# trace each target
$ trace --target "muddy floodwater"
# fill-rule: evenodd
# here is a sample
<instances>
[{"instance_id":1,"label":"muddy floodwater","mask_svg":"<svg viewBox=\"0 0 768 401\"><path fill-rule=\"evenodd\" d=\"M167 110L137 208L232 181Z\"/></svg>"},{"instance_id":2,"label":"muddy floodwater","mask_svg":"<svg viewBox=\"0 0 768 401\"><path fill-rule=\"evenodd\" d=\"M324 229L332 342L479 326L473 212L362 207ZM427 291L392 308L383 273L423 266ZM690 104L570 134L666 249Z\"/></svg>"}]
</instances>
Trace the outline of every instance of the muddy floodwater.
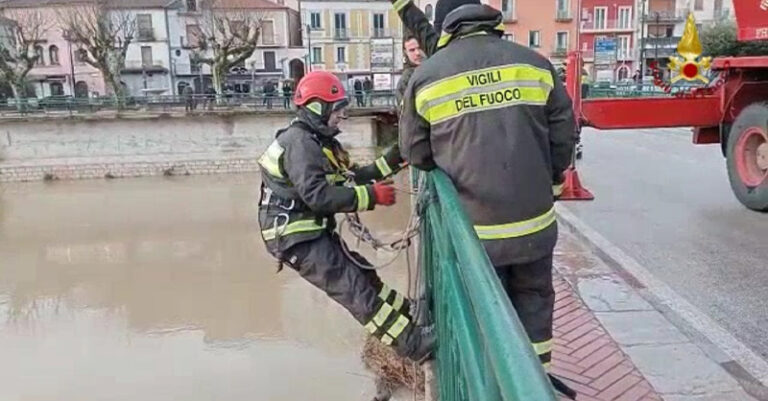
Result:
<instances>
[{"instance_id":1,"label":"muddy floodwater","mask_svg":"<svg viewBox=\"0 0 768 401\"><path fill-rule=\"evenodd\" d=\"M210 176L13 184L0 185L0 400L124 400L129 401L178 400L371 400L374 380L364 368L359 356L364 332L347 313L288 269L279 274L259 239L256 219L257 175ZM399 205L367 214L363 219L385 237L405 227L409 212L407 198L401 195ZM397 288L405 289L406 266L402 257L382 275ZM376 259L390 259L385 253Z\"/></svg>"}]
</instances>

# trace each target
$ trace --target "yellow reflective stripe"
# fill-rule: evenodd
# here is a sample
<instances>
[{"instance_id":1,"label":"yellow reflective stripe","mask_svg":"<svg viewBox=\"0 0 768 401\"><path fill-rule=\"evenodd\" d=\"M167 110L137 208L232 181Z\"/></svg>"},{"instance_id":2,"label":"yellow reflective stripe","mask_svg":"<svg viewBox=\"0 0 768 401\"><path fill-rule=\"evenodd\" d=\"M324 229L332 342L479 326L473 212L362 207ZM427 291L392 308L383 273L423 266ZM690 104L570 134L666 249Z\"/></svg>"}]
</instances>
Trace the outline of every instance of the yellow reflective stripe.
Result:
<instances>
[{"instance_id":1,"label":"yellow reflective stripe","mask_svg":"<svg viewBox=\"0 0 768 401\"><path fill-rule=\"evenodd\" d=\"M393 307L395 311L400 311L400 310L404 304L405 299L404 298L400 293L396 293L395 300L393 304Z\"/></svg>"},{"instance_id":2,"label":"yellow reflective stripe","mask_svg":"<svg viewBox=\"0 0 768 401\"><path fill-rule=\"evenodd\" d=\"M478 225L474 226L479 238L484 240L512 238L524 236L532 234L541 231L545 229L555 222L556 218L554 206L547 212L534 218L528 220L512 223L497 225L492 225L484 226Z\"/></svg>"},{"instance_id":3,"label":"yellow reflective stripe","mask_svg":"<svg viewBox=\"0 0 768 401\"><path fill-rule=\"evenodd\" d=\"M495 27L495 31L496 30L504 32L505 30L505 25L503 22L499 24Z\"/></svg>"},{"instance_id":4,"label":"yellow reflective stripe","mask_svg":"<svg viewBox=\"0 0 768 401\"><path fill-rule=\"evenodd\" d=\"M419 90L416 95L416 110L423 115L424 106L429 102L434 101L442 97L449 96L470 88L481 86L489 86L500 82L517 81L526 81L539 82L550 88L554 87L554 81L549 70L526 64L511 64L493 67L465 72L442 79L430 84Z\"/></svg>"},{"instance_id":5,"label":"yellow reflective stripe","mask_svg":"<svg viewBox=\"0 0 768 401\"><path fill-rule=\"evenodd\" d=\"M377 326L381 327L386 320L393 311L392 306L385 302L384 302L377 313L371 321Z\"/></svg>"},{"instance_id":6,"label":"yellow reflective stripe","mask_svg":"<svg viewBox=\"0 0 768 401\"><path fill-rule=\"evenodd\" d=\"M548 353L552 351L552 345L553 343L551 339L550 340L542 342L535 343L531 343L537 355L542 355Z\"/></svg>"},{"instance_id":7,"label":"yellow reflective stripe","mask_svg":"<svg viewBox=\"0 0 768 401\"><path fill-rule=\"evenodd\" d=\"M451 40L452 36L453 35L448 33L444 32L443 32L440 37L437 44L437 47L440 48L444 47Z\"/></svg>"},{"instance_id":8,"label":"yellow reflective stripe","mask_svg":"<svg viewBox=\"0 0 768 401\"><path fill-rule=\"evenodd\" d=\"M564 184L558 184L556 185L552 185L552 189L554 197L555 196L559 196L562 194L564 186Z\"/></svg>"},{"instance_id":9,"label":"yellow reflective stripe","mask_svg":"<svg viewBox=\"0 0 768 401\"><path fill-rule=\"evenodd\" d=\"M357 202L358 207L357 208L358 211L363 211L368 210L370 205L370 201L368 191L366 186L362 185L356 186L354 188L356 192Z\"/></svg>"},{"instance_id":10,"label":"yellow reflective stripe","mask_svg":"<svg viewBox=\"0 0 768 401\"><path fill-rule=\"evenodd\" d=\"M410 0L398 0L393 3L393 8L398 12L403 9L406 5L410 3Z\"/></svg>"},{"instance_id":11,"label":"yellow reflective stripe","mask_svg":"<svg viewBox=\"0 0 768 401\"><path fill-rule=\"evenodd\" d=\"M388 285L384 284L379 294L378 295L379 298L386 302L387 299L392 291L392 290Z\"/></svg>"},{"instance_id":12,"label":"yellow reflective stripe","mask_svg":"<svg viewBox=\"0 0 768 401\"><path fill-rule=\"evenodd\" d=\"M384 334L380 341L386 345L390 345L393 343L394 339L388 335L386 334Z\"/></svg>"},{"instance_id":13,"label":"yellow reflective stripe","mask_svg":"<svg viewBox=\"0 0 768 401\"><path fill-rule=\"evenodd\" d=\"M265 152L263 153L258 162L270 175L280 178L284 178L279 166L280 159L285 149L275 140L269 146Z\"/></svg>"},{"instance_id":14,"label":"yellow reflective stripe","mask_svg":"<svg viewBox=\"0 0 768 401\"><path fill-rule=\"evenodd\" d=\"M520 82L510 82L500 86L489 88L481 93L458 93L455 97L428 109L422 115L429 124L437 124L462 115L481 111L497 109L520 104L545 106L550 90L539 87L523 87Z\"/></svg>"},{"instance_id":15,"label":"yellow reflective stripe","mask_svg":"<svg viewBox=\"0 0 768 401\"><path fill-rule=\"evenodd\" d=\"M396 321L389 329L387 332L393 339L396 339L404 330L410 322L408 318L401 314Z\"/></svg>"},{"instance_id":16,"label":"yellow reflective stripe","mask_svg":"<svg viewBox=\"0 0 768 401\"><path fill-rule=\"evenodd\" d=\"M367 331L371 334L374 334L377 330L377 326L372 322L370 322L364 326Z\"/></svg>"},{"instance_id":17,"label":"yellow reflective stripe","mask_svg":"<svg viewBox=\"0 0 768 401\"><path fill-rule=\"evenodd\" d=\"M318 115L321 115L322 113L322 107L319 103L315 102L313 102L309 104L305 107L314 113Z\"/></svg>"},{"instance_id":18,"label":"yellow reflective stripe","mask_svg":"<svg viewBox=\"0 0 768 401\"><path fill-rule=\"evenodd\" d=\"M333 165L335 167L338 169L342 169L340 164L331 150L327 148L322 148L323 153L325 154L327 158Z\"/></svg>"},{"instance_id":19,"label":"yellow reflective stripe","mask_svg":"<svg viewBox=\"0 0 768 401\"><path fill-rule=\"evenodd\" d=\"M334 174L326 174L326 179L329 183L333 184L342 183L346 181L346 177L340 174Z\"/></svg>"},{"instance_id":20,"label":"yellow reflective stripe","mask_svg":"<svg viewBox=\"0 0 768 401\"><path fill-rule=\"evenodd\" d=\"M392 171L384 157L379 157L375 162L375 164L382 175L382 177L386 177L393 173L392 172Z\"/></svg>"},{"instance_id":21,"label":"yellow reflective stripe","mask_svg":"<svg viewBox=\"0 0 768 401\"><path fill-rule=\"evenodd\" d=\"M551 362L544 362L546 363L542 363L542 365L544 369L550 369L551 367Z\"/></svg>"},{"instance_id":22,"label":"yellow reflective stripe","mask_svg":"<svg viewBox=\"0 0 768 401\"><path fill-rule=\"evenodd\" d=\"M308 232L326 229L326 220L323 220L322 224L318 224L313 218L312 220L301 220L290 223L284 226L274 227L261 231L262 235L265 240L271 240L276 238L279 230L280 236L304 232Z\"/></svg>"}]
</instances>

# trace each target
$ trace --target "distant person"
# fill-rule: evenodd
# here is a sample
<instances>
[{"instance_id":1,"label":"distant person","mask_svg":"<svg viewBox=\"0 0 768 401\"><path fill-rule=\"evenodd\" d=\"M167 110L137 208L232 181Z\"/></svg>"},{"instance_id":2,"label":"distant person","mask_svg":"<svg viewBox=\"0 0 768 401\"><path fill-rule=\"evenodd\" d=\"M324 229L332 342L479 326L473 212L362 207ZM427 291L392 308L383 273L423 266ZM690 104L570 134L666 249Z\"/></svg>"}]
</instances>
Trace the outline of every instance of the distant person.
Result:
<instances>
[{"instance_id":1,"label":"distant person","mask_svg":"<svg viewBox=\"0 0 768 401\"><path fill-rule=\"evenodd\" d=\"M363 107L364 103L363 94L363 86L362 82L358 79L357 78L354 82L353 86L355 93L356 103L358 107Z\"/></svg>"},{"instance_id":2,"label":"distant person","mask_svg":"<svg viewBox=\"0 0 768 401\"><path fill-rule=\"evenodd\" d=\"M290 109L291 100L290 99L292 95L292 86L290 81L285 81L284 80L282 89L284 100L284 108L286 109Z\"/></svg>"},{"instance_id":3,"label":"distant person","mask_svg":"<svg viewBox=\"0 0 768 401\"><path fill-rule=\"evenodd\" d=\"M275 93L275 88L274 84L270 81L266 81L263 86L263 95L264 97L262 105L266 105L268 110L272 108L272 99Z\"/></svg>"},{"instance_id":4,"label":"distant person","mask_svg":"<svg viewBox=\"0 0 768 401\"><path fill-rule=\"evenodd\" d=\"M371 79L368 77L366 77L363 83L363 87L365 99L364 104L370 106L372 105L372 95L373 85Z\"/></svg>"},{"instance_id":5,"label":"distant person","mask_svg":"<svg viewBox=\"0 0 768 401\"><path fill-rule=\"evenodd\" d=\"M216 97L216 93L214 89L212 87L208 87L205 91L205 101L207 105L207 109L209 110L213 110L213 108L215 101Z\"/></svg>"},{"instance_id":6,"label":"distant person","mask_svg":"<svg viewBox=\"0 0 768 401\"><path fill-rule=\"evenodd\" d=\"M185 86L182 92L185 103L185 112L189 112L193 111L194 107L194 90L191 85L186 85L188 86Z\"/></svg>"}]
</instances>

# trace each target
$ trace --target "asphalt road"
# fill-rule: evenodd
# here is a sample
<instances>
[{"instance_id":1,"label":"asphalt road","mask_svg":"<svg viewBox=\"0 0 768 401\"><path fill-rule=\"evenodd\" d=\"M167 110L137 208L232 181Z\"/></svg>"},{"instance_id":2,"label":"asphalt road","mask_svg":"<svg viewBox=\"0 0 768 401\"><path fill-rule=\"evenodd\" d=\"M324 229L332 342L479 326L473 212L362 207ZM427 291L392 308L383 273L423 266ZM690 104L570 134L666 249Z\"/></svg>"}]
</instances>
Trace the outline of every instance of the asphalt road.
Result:
<instances>
[{"instance_id":1,"label":"asphalt road","mask_svg":"<svg viewBox=\"0 0 768 401\"><path fill-rule=\"evenodd\" d=\"M768 215L747 210L733 196L728 182L725 162L718 145L692 146L690 131L685 129L606 131L588 129L583 132L584 160L578 165L582 181L597 196L594 202L567 203L567 208L604 237L641 263L657 277L762 357L768 360Z\"/></svg>"}]
</instances>

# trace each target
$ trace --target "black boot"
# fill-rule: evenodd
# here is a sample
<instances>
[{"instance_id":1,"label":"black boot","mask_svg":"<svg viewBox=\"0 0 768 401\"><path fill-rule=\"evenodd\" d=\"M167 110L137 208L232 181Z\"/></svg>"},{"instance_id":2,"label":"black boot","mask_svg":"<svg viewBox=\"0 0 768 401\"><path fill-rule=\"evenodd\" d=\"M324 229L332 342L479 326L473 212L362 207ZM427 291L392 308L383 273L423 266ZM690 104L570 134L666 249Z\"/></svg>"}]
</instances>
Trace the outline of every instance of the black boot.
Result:
<instances>
[{"instance_id":1,"label":"black boot","mask_svg":"<svg viewBox=\"0 0 768 401\"><path fill-rule=\"evenodd\" d=\"M432 358L436 345L436 333L433 325L427 326L420 326L412 324L406 333L401 334L405 337L399 340L395 346L395 350L399 356L411 359L419 363L422 363Z\"/></svg>"}]
</instances>

